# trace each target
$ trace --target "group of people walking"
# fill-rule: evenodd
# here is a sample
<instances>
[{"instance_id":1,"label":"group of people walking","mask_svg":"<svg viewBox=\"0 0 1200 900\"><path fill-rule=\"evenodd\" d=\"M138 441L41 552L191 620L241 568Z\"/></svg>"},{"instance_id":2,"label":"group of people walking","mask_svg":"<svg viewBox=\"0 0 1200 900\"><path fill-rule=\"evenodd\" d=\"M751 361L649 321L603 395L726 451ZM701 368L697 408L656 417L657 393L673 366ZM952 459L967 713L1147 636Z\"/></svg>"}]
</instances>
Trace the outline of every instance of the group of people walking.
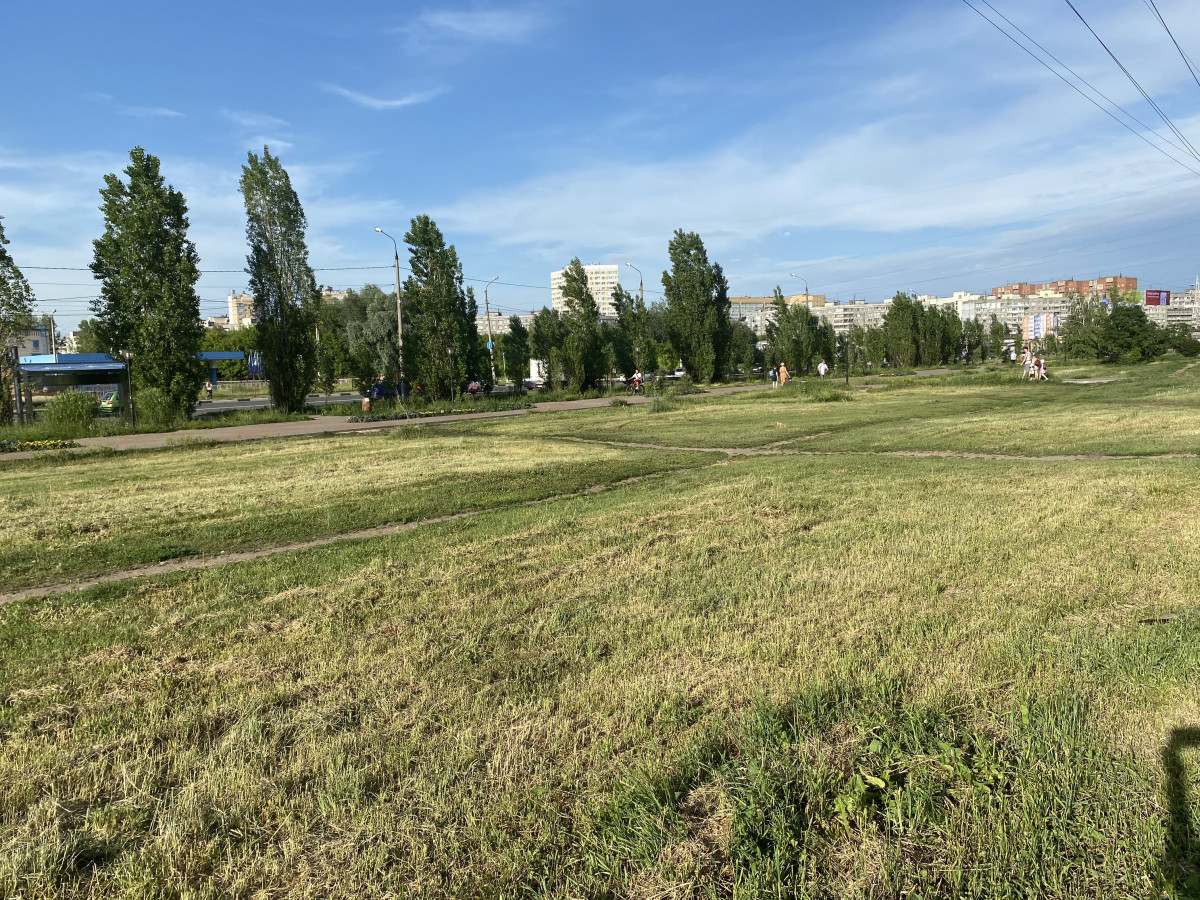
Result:
<instances>
[{"instance_id":1,"label":"group of people walking","mask_svg":"<svg viewBox=\"0 0 1200 900\"><path fill-rule=\"evenodd\" d=\"M1031 380L1048 380L1045 361L1040 354L1032 352L1029 347L1025 347L1023 351L1023 357L1022 359L1024 376Z\"/></svg>"},{"instance_id":2,"label":"group of people walking","mask_svg":"<svg viewBox=\"0 0 1200 900\"><path fill-rule=\"evenodd\" d=\"M791 380L791 376L785 363L781 363L776 367L772 367L769 372L769 376L772 388L776 388L786 383ZM823 379L830 371L830 367L826 361L823 359L817 367L818 376Z\"/></svg>"}]
</instances>

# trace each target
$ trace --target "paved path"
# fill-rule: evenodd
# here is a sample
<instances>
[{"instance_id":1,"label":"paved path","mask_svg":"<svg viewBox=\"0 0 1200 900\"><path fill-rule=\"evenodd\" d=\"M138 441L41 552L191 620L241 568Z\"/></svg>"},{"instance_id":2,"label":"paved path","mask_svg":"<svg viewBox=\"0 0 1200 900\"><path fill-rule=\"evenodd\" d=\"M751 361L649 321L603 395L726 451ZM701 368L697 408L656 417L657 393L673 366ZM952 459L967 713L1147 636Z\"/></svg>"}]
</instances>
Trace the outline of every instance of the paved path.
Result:
<instances>
[{"instance_id":1,"label":"paved path","mask_svg":"<svg viewBox=\"0 0 1200 900\"><path fill-rule=\"evenodd\" d=\"M532 412L556 412L587 409L610 406L612 398L605 398L534 403L532 408L427 417L418 419L371 422L351 422L341 416L314 416L302 421L255 424L203 429L186 429L176 431L120 435L77 439L78 447L67 452L82 452L98 448L106 448L119 451L149 449L194 443L251 441L265 439L379 430L414 425L434 425L526 415ZM756 384L713 389L697 396L714 396L766 389L767 385ZM38 455L32 451L0 455L0 461L27 458ZM648 402L645 396L627 397L630 405Z\"/></svg>"},{"instance_id":2,"label":"paved path","mask_svg":"<svg viewBox=\"0 0 1200 900\"><path fill-rule=\"evenodd\" d=\"M171 432L144 433L77 439L78 446L64 452L81 452L104 447L115 451L150 449L194 443L233 442L339 433L372 431L414 425L432 425L525 415L531 412L556 412L587 409L610 406L613 397L534 403L532 409L524 409L429 417L412 420L393 420L354 424L339 416L315 416L303 421L255 424L202 429L188 429ZM769 384L751 384L711 389L695 396L716 396L769 389ZM897 378L925 378L954 373L951 369L928 369ZM0 455L0 462L35 457L39 452L20 452ZM630 405L648 402L649 398L642 396L626 397ZM832 378L831 383L842 384Z\"/></svg>"}]
</instances>

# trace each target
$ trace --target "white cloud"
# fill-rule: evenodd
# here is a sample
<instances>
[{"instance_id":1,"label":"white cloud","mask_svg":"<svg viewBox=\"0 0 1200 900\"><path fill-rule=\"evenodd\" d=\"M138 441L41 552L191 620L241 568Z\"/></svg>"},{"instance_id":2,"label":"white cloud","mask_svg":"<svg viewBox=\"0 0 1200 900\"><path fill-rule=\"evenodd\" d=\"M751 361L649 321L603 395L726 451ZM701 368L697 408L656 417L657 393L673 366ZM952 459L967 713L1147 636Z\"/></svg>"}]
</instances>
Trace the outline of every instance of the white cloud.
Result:
<instances>
[{"instance_id":1,"label":"white cloud","mask_svg":"<svg viewBox=\"0 0 1200 900\"><path fill-rule=\"evenodd\" d=\"M243 127L259 129L266 128L276 128L287 127L290 123L280 118L265 114L222 109L221 114L229 120Z\"/></svg>"},{"instance_id":2,"label":"white cloud","mask_svg":"<svg viewBox=\"0 0 1200 900\"><path fill-rule=\"evenodd\" d=\"M531 7L510 9L482 8L471 10L448 10L426 11L419 16L416 24L409 29L415 36L448 38L460 40L519 44L525 42L547 26L549 19L542 11Z\"/></svg>"},{"instance_id":3,"label":"white cloud","mask_svg":"<svg viewBox=\"0 0 1200 900\"><path fill-rule=\"evenodd\" d=\"M118 114L126 116L137 117L183 117L184 113L178 111L170 108L162 107L151 107L129 106L118 109Z\"/></svg>"},{"instance_id":4,"label":"white cloud","mask_svg":"<svg viewBox=\"0 0 1200 900\"><path fill-rule=\"evenodd\" d=\"M330 84L321 86L327 92L341 96L360 106L376 110L385 110L402 108L427 102L445 91L438 89L412 93L401 97L388 99L374 97L357 92L335 85Z\"/></svg>"}]
</instances>

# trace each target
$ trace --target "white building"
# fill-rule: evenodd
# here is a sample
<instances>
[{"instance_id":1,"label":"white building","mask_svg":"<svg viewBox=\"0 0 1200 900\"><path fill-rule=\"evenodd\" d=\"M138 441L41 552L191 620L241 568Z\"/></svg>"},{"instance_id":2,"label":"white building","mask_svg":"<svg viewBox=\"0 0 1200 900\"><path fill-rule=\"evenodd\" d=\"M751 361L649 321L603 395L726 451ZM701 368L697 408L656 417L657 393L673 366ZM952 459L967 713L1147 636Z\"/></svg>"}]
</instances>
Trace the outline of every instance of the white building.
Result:
<instances>
[{"instance_id":1,"label":"white building","mask_svg":"<svg viewBox=\"0 0 1200 900\"><path fill-rule=\"evenodd\" d=\"M255 324L254 317L254 297L246 293L231 292L228 298L228 328L235 329Z\"/></svg>"},{"instance_id":2,"label":"white building","mask_svg":"<svg viewBox=\"0 0 1200 900\"><path fill-rule=\"evenodd\" d=\"M584 265L583 268L588 281L588 286L599 308L600 316L608 318L615 318L616 310L613 300L613 294L619 283L619 266L615 264L609 265ZM566 311L566 306L562 291L564 270L559 270L551 273L551 307L561 313Z\"/></svg>"},{"instance_id":3,"label":"white building","mask_svg":"<svg viewBox=\"0 0 1200 900\"><path fill-rule=\"evenodd\" d=\"M491 335L495 338L508 334L510 329L510 316L493 310L490 314L490 323ZM479 314L475 320L478 333L486 339L489 333L489 315ZM534 316L532 313L528 315L518 315L517 318L526 329L531 329Z\"/></svg>"}]
</instances>

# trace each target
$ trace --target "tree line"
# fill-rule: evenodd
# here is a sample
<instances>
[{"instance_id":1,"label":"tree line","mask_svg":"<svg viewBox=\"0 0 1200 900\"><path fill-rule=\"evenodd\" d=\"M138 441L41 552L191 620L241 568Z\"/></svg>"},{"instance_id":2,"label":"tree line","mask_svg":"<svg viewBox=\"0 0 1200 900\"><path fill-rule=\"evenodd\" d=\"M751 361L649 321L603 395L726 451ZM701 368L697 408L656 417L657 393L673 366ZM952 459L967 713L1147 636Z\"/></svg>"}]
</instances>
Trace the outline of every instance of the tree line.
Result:
<instances>
[{"instance_id":1,"label":"tree line","mask_svg":"<svg viewBox=\"0 0 1200 900\"><path fill-rule=\"evenodd\" d=\"M258 351L277 408L298 411L314 387L330 393L336 380L349 377L363 393L376 384L399 385L433 400L455 397L469 383L490 378L490 355L476 325L477 305L455 249L428 215L418 215L404 236L410 273L397 295L370 284L337 300L325 299L308 261L306 216L285 168L268 149L247 155L239 186L245 204L249 290L254 299L254 327L231 332L203 328L196 285L201 272L183 195L164 181L158 158L136 146L122 175L108 174L100 191L105 232L93 242L91 270L101 287L80 335L83 352L130 353L134 392L152 390L177 414L190 415L205 375L196 353L204 349ZM564 268L562 311L546 307L532 315L529 327L515 315L494 348L497 370L506 380L523 381L535 359L549 384L586 392L619 375L673 371L680 365L697 382L721 382L737 372L784 362L796 373L810 373L822 359L851 372L884 366L929 366L1001 356L1008 333L1002 322L961 321L952 310L924 305L906 292L895 295L879 327L856 327L840 335L805 303L788 303L778 285L764 339L730 316L729 284L720 265L710 260L700 235L678 229L668 243L669 269L662 272L663 300L647 304L618 285L613 294L615 317L603 318L578 257ZM1152 359L1172 348L1194 356L1200 348L1185 325L1163 330L1147 320L1143 309L1114 295L1105 302L1076 298L1061 328L1062 346L1070 355L1117 361ZM5 346L33 324L33 292L8 253L0 222L0 346ZM0 422L11 421L11 359L0 360ZM245 362L220 365L227 376L246 377ZM397 306L403 306L403 347L398 336Z\"/></svg>"},{"instance_id":2,"label":"tree line","mask_svg":"<svg viewBox=\"0 0 1200 900\"><path fill-rule=\"evenodd\" d=\"M1075 295L1072 299L1069 313L1061 325L1059 338L1047 341L1047 350L1051 352L1061 349L1070 357L1097 359L1109 363L1132 363L1157 359L1171 349L1187 357L1200 354L1200 345L1187 325L1180 323L1163 328L1150 321L1141 303L1129 303L1114 289L1104 301Z\"/></svg>"}]
</instances>

